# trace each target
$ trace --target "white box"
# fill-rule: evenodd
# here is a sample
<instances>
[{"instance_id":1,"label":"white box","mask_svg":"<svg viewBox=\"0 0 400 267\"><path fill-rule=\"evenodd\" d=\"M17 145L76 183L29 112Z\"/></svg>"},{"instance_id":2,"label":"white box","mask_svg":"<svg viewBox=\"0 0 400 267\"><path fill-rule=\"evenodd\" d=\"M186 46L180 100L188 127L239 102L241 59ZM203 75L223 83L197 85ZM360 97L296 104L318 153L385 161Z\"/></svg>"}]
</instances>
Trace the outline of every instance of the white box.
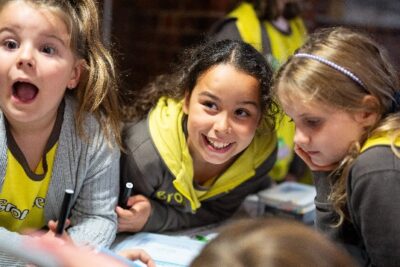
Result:
<instances>
[{"instance_id":1,"label":"white box","mask_svg":"<svg viewBox=\"0 0 400 267\"><path fill-rule=\"evenodd\" d=\"M282 214L291 216L306 223L313 223L315 216L315 208L314 199L316 195L316 191L314 186L293 182L285 182L259 192L258 194L261 203L265 204L265 212L272 213L278 215Z\"/></svg>"}]
</instances>

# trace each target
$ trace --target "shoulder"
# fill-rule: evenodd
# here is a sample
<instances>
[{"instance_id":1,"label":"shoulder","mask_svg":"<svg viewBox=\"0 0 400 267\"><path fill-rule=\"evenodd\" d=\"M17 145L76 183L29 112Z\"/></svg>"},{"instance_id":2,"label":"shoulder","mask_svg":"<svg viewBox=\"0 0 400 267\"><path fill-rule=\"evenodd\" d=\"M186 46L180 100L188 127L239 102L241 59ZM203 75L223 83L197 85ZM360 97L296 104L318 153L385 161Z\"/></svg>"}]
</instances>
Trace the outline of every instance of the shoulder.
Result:
<instances>
[{"instance_id":1,"label":"shoulder","mask_svg":"<svg viewBox=\"0 0 400 267\"><path fill-rule=\"evenodd\" d=\"M154 144L150 134L147 118L140 121L125 124L123 128L122 134L123 150L121 154L120 167L122 176L135 181L139 181L142 183L141 187L145 187L145 183L153 183L157 184L159 177L161 177L165 169L163 161Z\"/></svg>"},{"instance_id":2,"label":"shoulder","mask_svg":"<svg viewBox=\"0 0 400 267\"><path fill-rule=\"evenodd\" d=\"M127 123L124 125L122 133L122 139L123 145L126 151L122 155L123 158L127 158L134 159L139 165L139 162L150 162L159 161L160 157L155 147L150 134L148 123L148 119L144 119L137 122Z\"/></svg>"},{"instance_id":3,"label":"shoulder","mask_svg":"<svg viewBox=\"0 0 400 267\"><path fill-rule=\"evenodd\" d=\"M365 152L361 153L355 161L351 171L360 175L363 175L369 173L396 170L400 171L400 158L395 155L390 146L384 145L378 145L380 146L375 146L368 149Z\"/></svg>"},{"instance_id":4,"label":"shoulder","mask_svg":"<svg viewBox=\"0 0 400 267\"><path fill-rule=\"evenodd\" d=\"M358 157L352 167L348 177L347 186L347 201L349 213L355 225L360 229L363 223L366 228L366 223L370 225L374 224L377 216L389 218L400 218L400 210L396 208L400 200L400 159L393 152L389 146L380 145L372 147L367 150Z\"/></svg>"},{"instance_id":5,"label":"shoulder","mask_svg":"<svg viewBox=\"0 0 400 267\"><path fill-rule=\"evenodd\" d=\"M224 18L217 21L211 28L209 32L209 36L215 41L219 41L221 40L228 39L241 40L240 34L236 25L237 18Z\"/></svg>"},{"instance_id":6,"label":"shoulder","mask_svg":"<svg viewBox=\"0 0 400 267\"><path fill-rule=\"evenodd\" d=\"M78 133L78 129L76 127L76 112L78 112L78 104L76 100L72 97L67 95L64 99L65 105L62 127L62 130L60 138L64 140L74 140L73 142L76 144L80 144L84 146L90 147L95 150L97 150L101 147L107 147L114 148L111 150L118 150L118 146L113 137L109 140L107 139L105 134L101 128L100 124L97 118L89 113L84 114L83 127L84 135L82 136Z\"/></svg>"},{"instance_id":7,"label":"shoulder","mask_svg":"<svg viewBox=\"0 0 400 267\"><path fill-rule=\"evenodd\" d=\"M396 185L400 184L400 158L394 154L390 146L380 145L382 146L375 146L370 148L358 156L351 168L349 176L348 183L350 193L358 190L363 191L370 190L375 192L380 190L377 188L386 187L381 189L386 191L390 185Z\"/></svg>"},{"instance_id":8,"label":"shoulder","mask_svg":"<svg viewBox=\"0 0 400 267\"><path fill-rule=\"evenodd\" d=\"M230 17L226 17L221 19L220 19L213 24L210 31L213 33L217 33L224 29L228 28L237 27L235 26L237 19L238 18Z\"/></svg>"},{"instance_id":9,"label":"shoulder","mask_svg":"<svg viewBox=\"0 0 400 267\"><path fill-rule=\"evenodd\" d=\"M66 123L70 124L73 123L75 124L76 113L78 112L78 103L72 96L66 95L64 98L65 103L64 116L64 124ZM93 130L101 128L100 127L100 125L98 121L92 114L88 113L86 113L84 119L84 127L85 131L89 134L93 133Z\"/></svg>"},{"instance_id":10,"label":"shoulder","mask_svg":"<svg viewBox=\"0 0 400 267\"><path fill-rule=\"evenodd\" d=\"M148 126L148 122L146 118L142 120L135 122L133 122L125 123L122 130L122 137L124 145L131 151L135 151L138 148L144 143L151 141L151 138Z\"/></svg>"}]
</instances>

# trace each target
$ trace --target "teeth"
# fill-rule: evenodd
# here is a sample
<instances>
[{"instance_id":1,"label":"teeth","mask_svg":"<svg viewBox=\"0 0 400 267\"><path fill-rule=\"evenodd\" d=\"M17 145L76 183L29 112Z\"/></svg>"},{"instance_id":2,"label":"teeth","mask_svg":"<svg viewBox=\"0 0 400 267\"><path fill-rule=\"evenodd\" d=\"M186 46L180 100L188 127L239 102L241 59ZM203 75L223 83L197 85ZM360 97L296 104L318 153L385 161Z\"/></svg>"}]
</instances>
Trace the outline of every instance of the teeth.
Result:
<instances>
[{"instance_id":1,"label":"teeth","mask_svg":"<svg viewBox=\"0 0 400 267\"><path fill-rule=\"evenodd\" d=\"M210 140L208 137L207 139L211 145L218 149L221 149L227 147L229 144L230 146L230 143L226 143Z\"/></svg>"}]
</instances>

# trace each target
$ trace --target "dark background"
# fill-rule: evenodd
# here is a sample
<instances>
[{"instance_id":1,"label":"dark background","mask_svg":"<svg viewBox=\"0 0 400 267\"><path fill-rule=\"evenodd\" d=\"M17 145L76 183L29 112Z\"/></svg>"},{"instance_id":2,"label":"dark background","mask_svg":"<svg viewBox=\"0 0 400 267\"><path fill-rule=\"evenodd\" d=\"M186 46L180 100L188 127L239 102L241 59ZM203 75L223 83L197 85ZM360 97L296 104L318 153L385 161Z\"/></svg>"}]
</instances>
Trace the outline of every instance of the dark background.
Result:
<instances>
[{"instance_id":1,"label":"dark background","mask_svg":"<svg viewBox=\"0 0 400 267\"><path fill-rule=\"evenodd\" d=\"M177 55L186 47L194 45L202 40L207 34L212 24L221 18L237 4L238 0L101 0L100 5L103 9L103 30L105 42L112 46L121 75L121 87L124 92L137 91L157 75L168 71L171 63L175 60ZM400 70L400 0L302 0L303 11L302 15L309 33L320 27L340 25L362 29L370 32L375 39L387 48L396 67Z\"/></svg>"}]
</instances>

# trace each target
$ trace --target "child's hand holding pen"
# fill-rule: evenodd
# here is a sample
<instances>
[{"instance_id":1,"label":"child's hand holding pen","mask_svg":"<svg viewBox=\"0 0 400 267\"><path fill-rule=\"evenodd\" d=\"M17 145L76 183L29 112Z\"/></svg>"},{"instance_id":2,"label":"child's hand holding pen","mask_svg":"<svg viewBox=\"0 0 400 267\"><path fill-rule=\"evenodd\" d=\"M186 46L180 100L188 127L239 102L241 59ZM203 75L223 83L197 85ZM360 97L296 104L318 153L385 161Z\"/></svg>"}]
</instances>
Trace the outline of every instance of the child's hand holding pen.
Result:
<instances>
[{"instance_id":1,"label":"child's hand holding pen","mask_svg":"<svg viewBox=\"0 0 400 267\"><path fill-rule=\"evenodd\" d=\"M53 220L50 220L47 225L49 229L48 233L45 234L47 235L56 236L61 239L67 242L72 242L72 240L68 234L67 231L63 231L62 234L56 234L56 231L58 222ZM65 223L65 228L68 228L70 224L70 220L68 218Z\"/></svg>"},{"instance_id":2,"label":"child's hand holding pen","mask_svg":"<svg viewBox=\"0 0 400 267\"><path fill-rule=\"evenodd\" d=\"M54 235L68 242L72 242L71 239L65 230L70 224L70 220L68 219L72 205L72 200L74 193L75 192L71 189L67 189L66 188L64 197L57 221L51 220L48 223L49 232L45 235Z\"/></svg>"},{"instance_id":3,"label":"child's hand holding pen","mask_svg":"<svg viewBox=\"0 0 400 267\"><path fill-rule=\"evenodd\" d=\"M127 205L130 209L124 209L119 206L115 208L118 216L118 232L137 232L142 230L148 219L150 215L151 211L151 206L150 202L148 198L142 195L135 195L128 198Z\"/></svg>"}]
</instances>

